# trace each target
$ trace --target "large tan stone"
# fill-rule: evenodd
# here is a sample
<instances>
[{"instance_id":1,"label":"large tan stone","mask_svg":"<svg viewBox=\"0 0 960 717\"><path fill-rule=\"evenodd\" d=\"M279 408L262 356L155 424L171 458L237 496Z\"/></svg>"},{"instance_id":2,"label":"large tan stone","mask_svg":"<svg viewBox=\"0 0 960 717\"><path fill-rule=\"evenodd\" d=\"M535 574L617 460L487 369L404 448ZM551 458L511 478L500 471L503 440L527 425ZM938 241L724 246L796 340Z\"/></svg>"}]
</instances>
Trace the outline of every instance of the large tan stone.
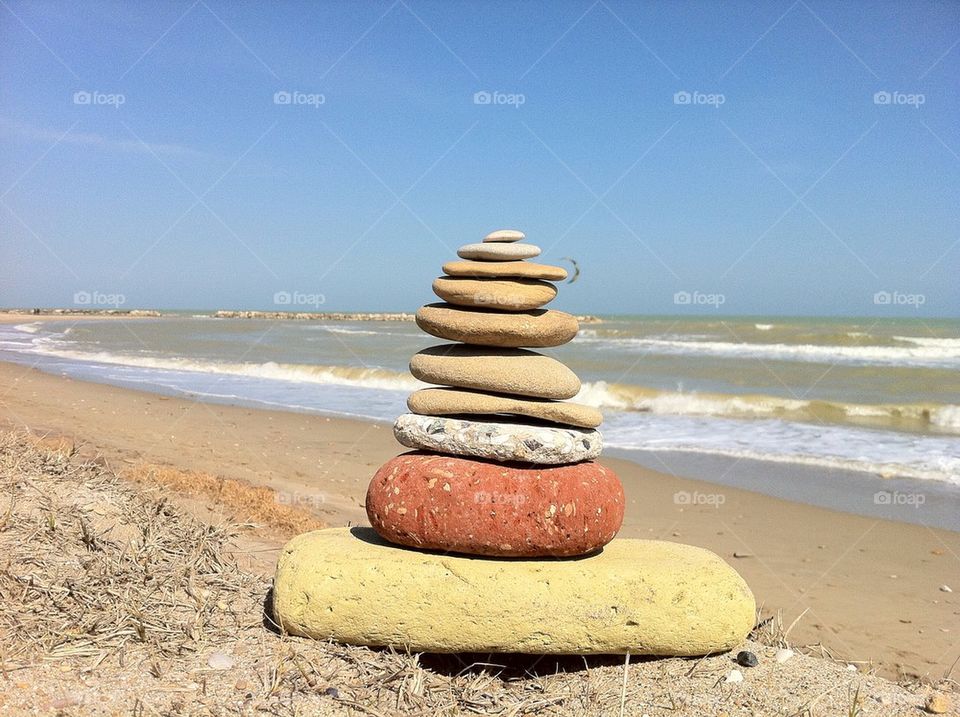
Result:
<instances>
[{"instance_id":1,"label":"large tan stone","mask_svg":"<svg viewBox=\"0 0 960 717\"><path fill-rule=\"evenodd\" d=\"M496 414L514 414L556 423L587 428L594 428L600 425L603 419L600 411L590 406L563 401L526 398L450 388L430 388L417 391L408 397L407 404L410 411L417 414L437 416L467 414L491 415Z\"/></svg>"},{"instance_id":2,"label":"large tan stone","mask_svg":"<svg viewBox=\"0 0 960 717\"><path fill-rule=\"evenodd\" d=\"M409 366L414 377L427 383L493 392L553 399L565 399L573 397L579 392L581 384L575 373L556 359L523 349L495 348L457 344L444 344L422 350L412 357Z\"/></svg>"},{"instance_id":3,"label":"large tan stone","mask_svg":"<svg viewBox=\"0 0 960 717\"><path fill-rule=\"evenodd\" d=\"M416 322L422 330L437 337L477 345L509 347L552 347L565 344L575 337L579 329L576 317L561 311L539 309L525 312L509 313L466 308L443 303L422 306L416 313Z\"/></svg>"},{"instance_id":4,"label":"large tan stone","mask_svg":"<svg viewBox=\"0 0 960 717\"><path fill-rule=\"evenodd\" d=\"M617 538L596 554L576 559L499 560L423 552L392 546L367 528L337 528L301 534L284 546L277 568L273 593L273 618L287 633L348 644L382 646L410 652L507 652L545 654L617 654L694 656L733 649L740 644L754 624L756 602L741 576L717 556L703 549L669 542Z\"/></svg>"},{"instance_id":5,"label":"large tan stone","mask_svg":"<svg viewBox=\"0 0 960 717\"><path fill-rule=\"evenodd\" d=\"M444 276L434 280L432 287L435 294L446 302L457 305L513 312L537 309L553 300L557 294L557 288L551 283L533 279L512 279L453 277Z\"/></svg>"},{"instance_id":6,"label":"large tan stone","mask_svg":"<svg viewBox=\"0 0 960 717\"><path fill-rule=\"evenodd\" d=\"M443 273L450 276L463 277L487 277L526 278L556 281L566 280L568 273L564 268L555 266L525 261L479 261L459 260L445 263L442 267Z\"/></svg>"}]
</instances>

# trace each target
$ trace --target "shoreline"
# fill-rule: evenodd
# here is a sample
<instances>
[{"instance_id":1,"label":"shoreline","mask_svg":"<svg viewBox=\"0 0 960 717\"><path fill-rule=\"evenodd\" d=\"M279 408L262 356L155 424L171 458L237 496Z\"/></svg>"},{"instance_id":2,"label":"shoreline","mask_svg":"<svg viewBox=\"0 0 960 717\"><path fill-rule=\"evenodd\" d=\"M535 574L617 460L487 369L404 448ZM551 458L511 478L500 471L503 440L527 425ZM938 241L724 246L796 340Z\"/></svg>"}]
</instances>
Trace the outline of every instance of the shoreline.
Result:
<instances>
[{"instance_id":1,"label":"shoreline","mask_svg":"<svg viewBox=\"0 0 960 717\"><path fill-rule=\"evenodd\" d=\"M652 441L653 450L635 448L608 441L604 455L620 457L655 470L748 490L783 499L861 515L936 527L955 531L960 530L960 489L955 480L883 472L879 466L845 467L840 460L804 461L803 456L777 455L777 445L766 446L775 452L768 455L676 450ZM83 364L41 355L34 358L13 353L0 356L0 360L19 365L34 365L55 376L65 372L78 380L127 387L169 397L194 398L199 394L206 403L306 413L337 418L357 418L392 425L392 416L401 411L401 400L396 399L396 411L383 412L384 396L377 394L378 410L363 410L364 397L358 387L346 389L358 392L348 401L333 396L332 401L312 399L299 406L296 383L284 384L285 398L275 402L243 385L212 391L189 379L181 380L177 373L178 365L170 363L165 367L174 373L149 379L122 376L110 370L112 363L91 362L97 369L84 370ZM79 315L72 320L64 316L40 318L33 322L38 325L48 322L61 326L105 319L99 315ZM201 374L209 376L210 387L222 381L247 380L245 371ZM14 325L28 320L22 314L0 314L0 324ZM302 395L311 395L311 375L305 371L298 378L307 378ZM143 321L145 326L156 320L151 318L129 319L131 325ZM607 428L613 430L617 415L608 416ZM346 382L365 380L364 376L347 375ZM809 423L797 423L813 437ZM112 315L106 322L123 321L124 317ZM852 424L838 424L849 430L859 430ZM334 373L340 366L319 367ZM625 414L637 418L643 411ZM365 369L343 368L362 373ZM123 371L122 362L115 371Z\"/></svg>"},{"instance_id":2,"label":"shoreline","mask_svg":"<svg viewBox=\"0 0 960 717\"><path fill-rule=\"evenodd\" d=\"M621 458L606 456L600 460L620 474L627 497L627 512L620 536L679 541L711 549L733 565L752 586L765 618L780 612L784 626L798 621L789 636L794 643L823 646L829 654L864 667L873 663L881 675L936 679L946 674L958 656L956 637L960 632L960 600L939 588L956 581L960 556L960 533L850 514L767 496L739 488L661 473ZM16 364L0 363L0 416L9 426L70 436L99 450L111 465L159 464L208 473L275 490L278 501L306 510L330 526L367 524L363 503L367 483L379 465L405 449L394 441L389 425L366 421L202 402L65 378Z\"/></svg>"}]
</instances>

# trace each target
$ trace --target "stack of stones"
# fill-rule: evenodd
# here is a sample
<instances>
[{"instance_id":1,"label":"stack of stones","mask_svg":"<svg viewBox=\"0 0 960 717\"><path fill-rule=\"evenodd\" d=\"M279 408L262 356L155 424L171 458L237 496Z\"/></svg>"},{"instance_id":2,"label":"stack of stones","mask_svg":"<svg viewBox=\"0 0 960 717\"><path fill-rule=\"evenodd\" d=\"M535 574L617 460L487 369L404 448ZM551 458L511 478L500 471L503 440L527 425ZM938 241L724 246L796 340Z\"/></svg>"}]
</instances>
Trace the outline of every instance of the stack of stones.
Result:
<instances>
[{"instance_id":1,"label":"stack of stones","mask_svg":"<svg viewBox=\"0 0 960 717\"><path fill-rule=\"evenodd\" d=\"M411 394L407 413L394 424L398 440L416 450L393 458L378 470L368 489L366 509L373 528L331 528L298 535L285 546L278 562L272 598L274 620L288 633L357 645L384 646L412 652L503 652L549 654L598 654L701 655L731 649L740 644L754 624L755 600L741 577L719 557L700 548L669 542L614 538L623 520L624 494L616 475L592 460L601 452L600 413L589 407L566 402L581 388L578 378L563 364L528 349L564 345L579 329L574 316L541 308L555 297L564 270L527 261L541 252L518 231L499 231L458 251L463 261L448 262L432 288L446 302L421 307L416 318L423 331L452 342L417 353L410 364L414 376L435 386Z\"/></svg>"},{"instance_id":2,"label":"stack of stones","mask_svg":"<svg viewBox=\"0 0 960 717\"><path fill-rule=\"evenodd\" d=\"M601 452L600 412L589 406L566 402L580 391L580 379L560 361L527 349L559 346L573 340L579 329L576 317L566 313L542 308L557 296L556 282L567 278L564 268L526 261L541 254L540 248L524 242L523 232L502 229L486 236L482 243L464 245L457 253L464 260L445 263L442 276L433 282L433 291L446 302L424 306L416 314L418 325L429 334L453 341L420 351L410 362L411 373L419 380L442 387L417 391L408 398L409 413L398 417L393 430L400 443L419 452L401 455L385 464L369 483L366 506L371 525L387 541L411 547L499 557L568 557L591 553L611 541L622 524L625 495L615 473L593 461Z\"/></svg>"}]
</instances>

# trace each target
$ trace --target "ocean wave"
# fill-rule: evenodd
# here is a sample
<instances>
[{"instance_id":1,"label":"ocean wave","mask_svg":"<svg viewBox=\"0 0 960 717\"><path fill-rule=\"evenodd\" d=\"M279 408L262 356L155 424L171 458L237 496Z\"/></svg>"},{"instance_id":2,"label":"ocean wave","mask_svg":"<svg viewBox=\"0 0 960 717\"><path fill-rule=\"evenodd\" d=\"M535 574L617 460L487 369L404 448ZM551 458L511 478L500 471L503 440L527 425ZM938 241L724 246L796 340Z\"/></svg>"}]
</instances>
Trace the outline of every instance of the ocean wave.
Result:
<instances>
[{"instance_id":1,"label":"ocean wave","mask_svg":"<svg viewBox=\"0 0 960 717\"><path fill-rule=\"evenodd\" d=\"M762 324L758 323L754 324L754 328L759 331L768 331L773 328L773 324Z\"/></svg>"},{"instance_id":2,"label":"ocean wave","mask_svg":"<svg viewBox=\"0 0 960 717\"><path fill-rule=\"evenodd\" d=\"M898 341L909 343L918 346L924 347L945 349L951 351L960 352L960 338L945 338L923 337L893 336L892 338Z\"/></svg>"},{"instance_id":3,"label":"ocean wave","mask_svg":"<svg viewBox=\"0 0 960 717\"><path fill-rule=\"evenodd\" d=\"M576 401L600 408L665 415L710 416L736 418L773 418L814 423L837 423L889 428L903 430L924 430L933 427L941 432L960 433L960 406L931 403L899 404L858 404L819 400L793 399L768 395L752 394L741 395L693 392L668 391L633 385L598 381L584 383Z\"/></svg>"},{"instance_id":4,"label":"ocean wave","mask_svg":"<svg viewBox=\"0 0 960 717\"><path fill-rule=\"evenodd\" d=\"M798 399L758 394L733 394L674 391L629 384L595 381L584 383L575 401L603 409L674 416L708 416L730 418L770 418L811 423L847 424L902 430L960 434L960 406L934 403L876 404L860 404L835 401ZM63 348L56 340L34 339L34 352L62 358L151 369L224 374L294 382L340 385L397 391L413 391L428 386L404 372L375 367L267 362L231 362L122 354L103 351L79 351Z\"/></svg>"},{"instance_id":5,"label":"ocean wave","mask_svg":"<svg viewBox=\"0 0 960 717\"><path fill-rule=\"evenodd\" d=\"M152 369L246 376L268 379L311 383L344 385L393 390L414 390L427 386L408 374L377 367L332 366L270 362L261 363L249 362L226 362L179 358L134 356L105 352L86 352L44 347L36 349L36 353L63 358L92 362Z\"/></svg>"},{"instance_id":6,"label":"ocean wave","mask_svg":"<svg viewBox=\"0 0 960 717\"><path fill-rule=\"evenodd\" d=\"M960 339L914 339L911 346L852 345L848 346L829 344L798 344L676 340L653 338L606 338L593 341L611 348L632 345L650 352L671 355L707 355L734 358L753 358L820 363L843 363L929 367L951 367L960 366Z\"/></svg>"},{"instance_id":7,"label":"ocean wave","mask_svg":"<svg viewBox=\"0 0 960 717\"><path fill-rule=\"evenodd\" d=\"M638 445L624 445L605 439L606 445L612 448L621 448L632 450L706 454L778 463L806 465L828 469L874 474L884 479L907 478L944 482L960 486L960 461L954 459L942 467L931 467L894 462L882 462L866 460L862 458L852 458L763 450L756 450L726 447L707 447L687 445L672 445L661 443L652 446Z\"/></svg>"},{"instance_id":8,"label":"ocean wave","mask_svg":"<svg viewBox=\"0 0 960 717\"><path fill-rule=\"evenodd\" d=\"M377 335L382 332L368 330L352 329L343 327L323 326L318 328L323 332L337 334L360 335Z\"/></svg>"}]
</instances>

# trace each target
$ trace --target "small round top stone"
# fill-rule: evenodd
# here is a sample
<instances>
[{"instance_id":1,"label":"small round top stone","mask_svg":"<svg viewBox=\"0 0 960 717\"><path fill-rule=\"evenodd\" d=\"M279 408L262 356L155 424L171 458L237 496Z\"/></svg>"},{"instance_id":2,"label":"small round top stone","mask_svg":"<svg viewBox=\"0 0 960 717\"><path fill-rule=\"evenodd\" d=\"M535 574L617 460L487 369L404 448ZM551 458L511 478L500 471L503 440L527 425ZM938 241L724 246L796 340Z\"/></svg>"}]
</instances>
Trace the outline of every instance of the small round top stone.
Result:
<instances>
[{"instance_id":1,"label":"small round top stone","mask_svg":"<svg viewBox=\"0 0 960 717\"><path fill-rule=\"evenodd\" d=\"M502 229L491 232L483 238L483 242L513 242L525 240L525 234L521 231L510 229Z\"/></svg>"}]
</instances>

